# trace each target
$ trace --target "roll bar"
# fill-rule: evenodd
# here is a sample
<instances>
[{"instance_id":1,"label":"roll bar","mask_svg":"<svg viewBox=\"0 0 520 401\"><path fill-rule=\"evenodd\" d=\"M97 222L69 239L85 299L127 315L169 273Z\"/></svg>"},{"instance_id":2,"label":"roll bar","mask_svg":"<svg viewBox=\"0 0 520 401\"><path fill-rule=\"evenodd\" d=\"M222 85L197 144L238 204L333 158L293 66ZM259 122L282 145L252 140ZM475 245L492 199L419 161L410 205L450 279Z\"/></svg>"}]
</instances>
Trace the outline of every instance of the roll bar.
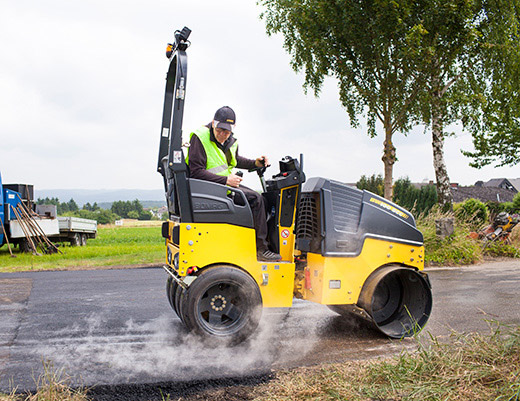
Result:
<instances>
[{"instance_id":1,"label":"roll bar","mask_svg":"<svg viewBox=\"0 0 520 401\"><path fill-rule=\"evenodd\" d=\"M168 203L169 214L178 215L183 222L193 222L193 213L188 178L188 170L182 148L182 126L187 79L187 59L186 50L190 44L188 38L191 32L189 28L185 27L181 30L174 33L174 43L167 46L166 55L170 62L166 78L166 83L157 170L163 177L166 198Z\"/></svg>"}]
</instances>

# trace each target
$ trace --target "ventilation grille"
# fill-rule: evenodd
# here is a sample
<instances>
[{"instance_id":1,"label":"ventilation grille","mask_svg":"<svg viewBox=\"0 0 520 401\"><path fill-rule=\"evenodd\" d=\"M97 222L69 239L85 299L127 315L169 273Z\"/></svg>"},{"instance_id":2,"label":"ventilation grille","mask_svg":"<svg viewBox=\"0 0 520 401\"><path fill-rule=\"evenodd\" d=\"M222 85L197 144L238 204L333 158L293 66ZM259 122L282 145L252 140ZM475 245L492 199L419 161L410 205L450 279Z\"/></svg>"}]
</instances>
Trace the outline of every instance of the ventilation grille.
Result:
<instances>
[{"instance_id":1,"label":"ventilation grille","mask_svg":"<svg viewBox=\"0 0 520 401\"><path fill-rule=\"evenodd\" d=\"M317 203L312 193L304 193L302 194L298 213L298 221L296 233L297 239L311 241L320 237L319 231L318 218Z\"/></svg>"},{"instance_id":2,"label":"ventilation grille","mask_svg":"<svg viewBox=\"0 0 520 401\"><path fill-rule=\"evenodd\" d=\"M361 212L363 192L355 188L353 188L341 183L331 181L330 185L331 191L332 205L333 219L335 230L354 233L356 233L358 228Z\"/></svg>"}]
</instances>

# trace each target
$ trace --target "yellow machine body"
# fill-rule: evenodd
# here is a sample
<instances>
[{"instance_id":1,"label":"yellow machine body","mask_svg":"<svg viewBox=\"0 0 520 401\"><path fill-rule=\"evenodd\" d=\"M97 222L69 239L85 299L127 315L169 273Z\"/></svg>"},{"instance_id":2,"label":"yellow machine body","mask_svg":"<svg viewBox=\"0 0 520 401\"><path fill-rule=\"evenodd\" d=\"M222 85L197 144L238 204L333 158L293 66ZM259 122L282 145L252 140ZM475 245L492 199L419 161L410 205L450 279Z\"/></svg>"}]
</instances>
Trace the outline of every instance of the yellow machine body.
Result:
<instances>
[{"instance_id":1,"label":"yellow machine body","mask_svg":"<svg viewBox=\"0 0 520 401\"><path fill-rule=\"evenodd\" d=\"M178 269L173 263L169 265L182 277L194 273L200 269L211 266L220 265L235 266L247 272L259 286L262 297L263 307L288 307L292 305L295 270L295 265L292 261L270 262L261 262L257 260L255 229L227 224L211 223L181 223L179 234L179 250ZM177 248L172 242L168 241L169 252L176 252ZM174 223L170 221L170 227L173 228Z\"/></svg>"},{"instance_id":2,"label":"yellow machine body","mask_svg":"<svg viewBox=\"0 0 520 401\"><path fill-rule=\"evenodd\" d=\"M174 269L180 278L191 275L206 267L218 265L235 266L247 272L258 284L262 297L263 307L292 307L293 295L317 303L328 305L355 304L358 300L363 285L372 272L384 265L397 264L421 271L424 265L424 246L413 246L371 238L367 238L360 254L352 257L327 257L311 253L307 253L307 265L303 274L296 274L292 252L285 254L282 262L261 262L257 260L254 229L219 223L181 223L179 229L179 248L169 239L167 245L169 255L179 253L178 266L170 262L170 267ZM288 241L287 246L291 244L294 251L294 235L291 229L289 237L284 233L281 238ZM170 232L176 223L170 222Z\"/></svg>"},{"instance_id":3,"label":"yellow machine body","mask_svg":"<svg viewBox=\"0 0 520 401\"><path fill-rule=\"evenodd\" d=\"M413 246L371 238L366 238L360 255L351 257L325 257L319 254L307 253L307 265L304 276L299 278L300 282L297 286L302 298L317 303L328 305L356 304L364 284L369 276L378 268L385 265L394 264L405 266L417 270L422 270L424 266L424 246Z\"/></svg>"}]
</instances>

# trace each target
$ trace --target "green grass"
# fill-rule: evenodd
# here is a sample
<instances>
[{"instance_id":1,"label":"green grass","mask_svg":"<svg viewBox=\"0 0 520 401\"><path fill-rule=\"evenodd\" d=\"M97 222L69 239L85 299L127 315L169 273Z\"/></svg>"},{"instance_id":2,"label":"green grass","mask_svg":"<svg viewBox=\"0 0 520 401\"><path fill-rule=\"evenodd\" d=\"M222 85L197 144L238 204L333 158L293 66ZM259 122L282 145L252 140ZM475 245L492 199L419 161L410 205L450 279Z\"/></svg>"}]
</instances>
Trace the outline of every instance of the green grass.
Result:
<instances>
[{"instance_id":1,"label":"green grass","mask_svg":"<svg viewBox=\"0 0 520 401\"><path fill-rule=\"evenodd\" d=\"M115 265L122 266L158 264L163 262L165 253L164 240L161 235L161 226L152 227L99 227L97 239L88 239L87 246L81 247L71 247L66 243L58 247L63 253L46 254L39 256L28 253L22 254L16 247L13 251L17 258L11 258L6 244L0 250L0 272L9 272L35 270L65 269L76 267L85 268Z\"/></svg>"},{"instance_id":2,"label":"green grass","mask_svg":"<svg viewBox=\"0 0 520 401\"><path fill-rule=\"evenodd\" d=\"M395 401L436 400L487 400L520 401L520 326L496 325L488 335L476 334L456 335L447 343L440 343L434 338L424 345L419 342L417 351L404 351L398 356L390 359L367 362L353 362L290 370L278 372L274 380L253 390L254 400L270 400L274 401L289 400L391 400Z\"/></svg>"}]
</instances>

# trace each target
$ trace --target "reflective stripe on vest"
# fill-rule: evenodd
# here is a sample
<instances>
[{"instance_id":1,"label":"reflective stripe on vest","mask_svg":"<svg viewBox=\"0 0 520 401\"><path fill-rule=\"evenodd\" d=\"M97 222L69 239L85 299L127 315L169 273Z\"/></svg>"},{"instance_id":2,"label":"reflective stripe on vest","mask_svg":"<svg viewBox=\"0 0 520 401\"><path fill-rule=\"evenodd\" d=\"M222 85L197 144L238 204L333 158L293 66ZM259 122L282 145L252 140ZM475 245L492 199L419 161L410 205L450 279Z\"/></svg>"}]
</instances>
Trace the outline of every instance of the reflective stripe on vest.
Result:
<instances>
[{"instance_id":1,"label":"reflective stripe on vest","mask_svg":"<svg viewBox=\"0 0 520 401\"><path fill-rule=\"evenodd\" d=\"M206 155L207 160L206 165L206 170L220 176L229 176L237 163L236 158L237 149L238 145L236 141L230 148L231 156L231 163L228 165L227 159L225 153L219 148L215 142L210 139L210 129L204 126L190 134L190 141L193 134L196 135L203 145ZM189 148L186 158L186 162L189 166Z\"/></svg>"}]
</instances>

